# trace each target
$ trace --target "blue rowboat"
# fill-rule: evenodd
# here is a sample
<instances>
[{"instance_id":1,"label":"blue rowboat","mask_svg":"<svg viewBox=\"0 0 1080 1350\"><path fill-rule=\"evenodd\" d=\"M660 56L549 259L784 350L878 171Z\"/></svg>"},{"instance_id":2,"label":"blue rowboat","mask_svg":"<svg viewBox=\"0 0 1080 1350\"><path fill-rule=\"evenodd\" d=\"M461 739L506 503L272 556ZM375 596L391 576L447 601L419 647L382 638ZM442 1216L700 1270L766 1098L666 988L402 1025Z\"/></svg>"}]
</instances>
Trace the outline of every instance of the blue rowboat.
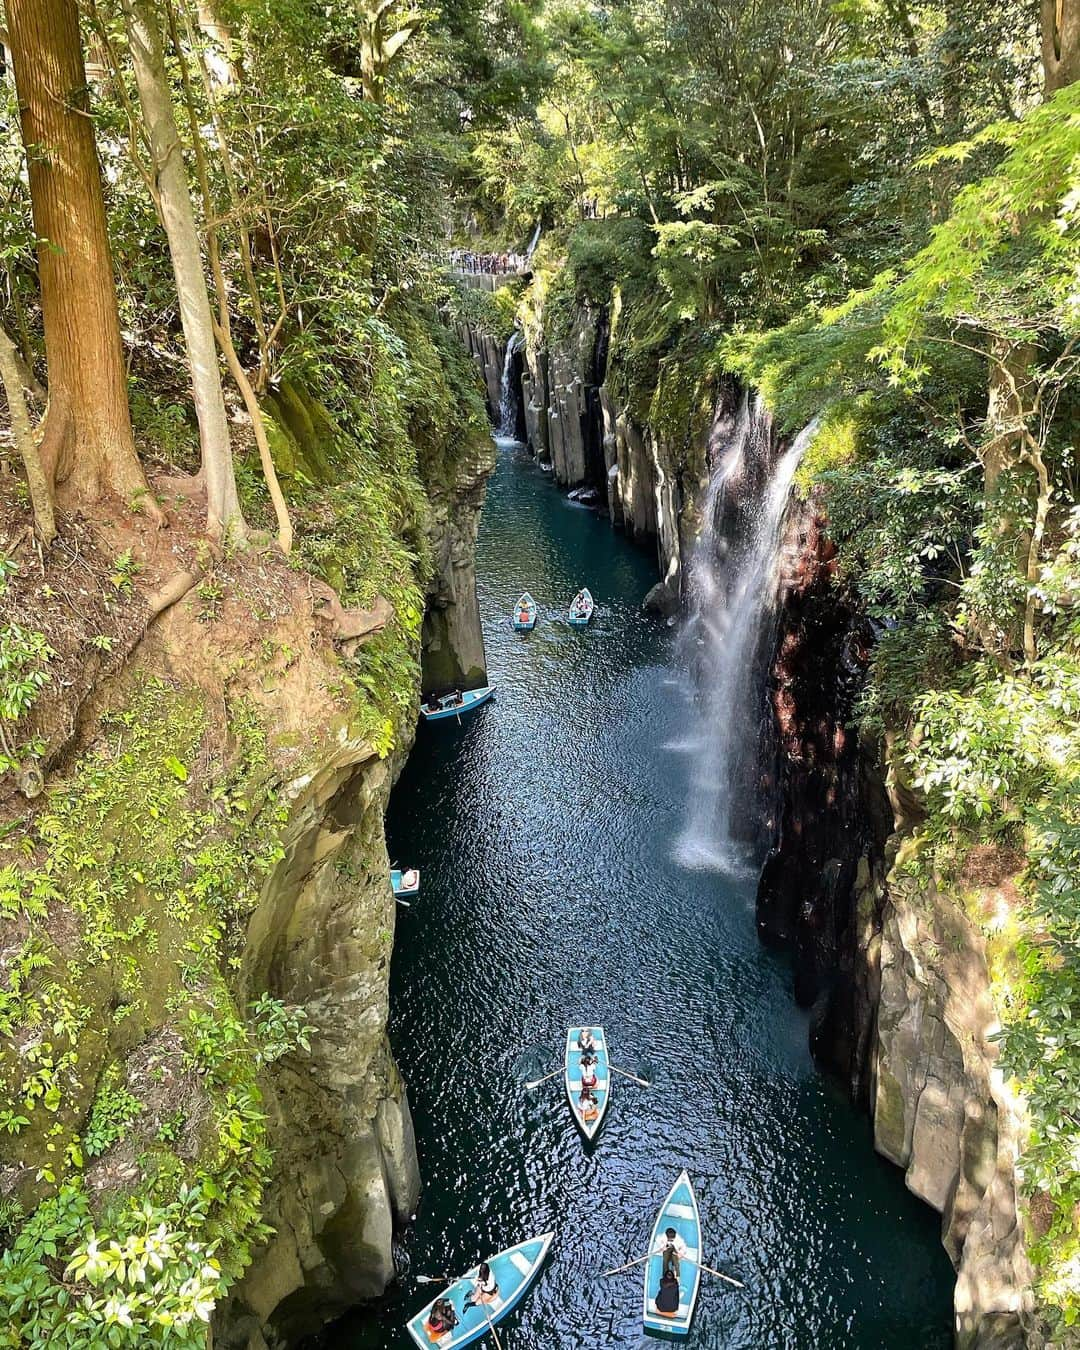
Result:
<instances>
[{"instance_id":1,"label":"blue rowboat","mask_svg":"<svg viewBox=\"0 0 1080 1350\"><path fill-rule=\"evenodd\" d=\"M588 588L582 588L571 602L568 613L568 621L572 627L586 627L590 621L595 607L593 598Z\"/></svg>"},{"instance_id":2,"label":"blue rowboat","mask_svg":"<svg viewBox=\"0 0 1080 1350\"><path fill-rule=\"evenodd\" d=\"M538 618L538 605L528 592L524 592L520 597L514 610L512 621L514 629L521 631L531 631L536 625Z\"/></svg>"},{"instance_id":3,"label":"blue rowboat","mask_svg":"<svg viewBox=\"0 0 1080 1350\"><path fill-rule=\"evenodd\" d=\"M489 1333L490 1327L506 1316L522 1299L537 1275L555 1234L550 1232L527 1240L489 1259L488 1263L498 1286L498 1292L490 1302L465 1309L464 1302L469 1297L478 1274L478 1266L472 1269L454 1283L438 1297L450 1298L459 1321L453 1330L440 1333L429 1330L429 1316L436 1300L430 1303L406 1324L414 1343L427 1349L452 1350L474 1343Z\"/></svg>"},{"instance_id":4,"label":"blue rowboat","mask_svg":"<svg viewBox=\"0 0 1080 1350\"><path fill-rule=\"evenodd\" d=\"M593 1092L596 1107L589 1109L581 1104L581 1062L583 1053L579 1044L579 1039L584 1028L570 1027L567 1034L564 1075L567 1095L575 1121L588 1141L594 1139L605 1115L610 1097L611 1079L606 1041L602 1027L588 1027L596 1045L592 1051L597 1060L594 1070L597 1082Z\"/></svg>"},{"instance_id":5,"label":"blue rowboat","mask_svg":"<svg viewBox=\"0 0 1080 1350\"><path fill-rule=\"evenodd\" d=\"M462 691L455 691L438 697L426 698L421 705L421 714L426 721L433 721L459 717L462 713L470 712L491 699L495 691L495 686L483 686L477 689Z\"/></svg>"},{"instance_id":6,"label":"blue rowboat","mask_svg":"<svg viewBox=\"0 0 1080 1350\"><path fill-rule=\"evenodd\" d=\"M395 897L410 897L419 894L420 886L420 872L416 869L408 869L404 871L397 869L391 869L390 876L393 890Z\"/></svg>"},{"instance_id":7,"label":"blue rowboat","mask_svg":"<svg viewBox=\"0 0 1080 1350\"><path fill-rule=\"evenodd\" d=\"M649 1248L651 1255L645 1266L643 1310L643 1320L645 1329L683 1337L688 1334L698 1295L700 1282L701 1236L700 1214L688 1173L683 1170L660 1211L652 1231ZM685 1243L686 1251L680 1260L678 1309L670 1313L658 1312L655 1299L660 1288L663 1269L663 1249L666 1244L665 1231L671 1226Z\"/></svg>"}]
</instances>

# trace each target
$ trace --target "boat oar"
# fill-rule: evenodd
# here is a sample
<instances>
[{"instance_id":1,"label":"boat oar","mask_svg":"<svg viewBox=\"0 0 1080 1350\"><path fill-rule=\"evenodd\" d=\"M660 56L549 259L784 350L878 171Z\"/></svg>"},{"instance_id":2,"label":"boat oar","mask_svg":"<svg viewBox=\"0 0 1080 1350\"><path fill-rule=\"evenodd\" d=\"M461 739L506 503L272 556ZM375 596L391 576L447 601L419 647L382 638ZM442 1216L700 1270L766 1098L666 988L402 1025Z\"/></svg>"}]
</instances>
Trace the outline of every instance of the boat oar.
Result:
<instances>
[{"instance_id":1,"label":"boat oar","mask_svg":"<svg viewBox=\"0 0 1080 1350\"><path fill-rule=\"evenodd\" d=\"M405 907L411 907L411 903L397 896L395 896L396 903Z\"/></svg>"},{"instance_id":2,"label":"boat oar","mask_svg":"<svg viewBox=\"0 0 1080 1350\"><path fill-rule=\"evenodd\" d=\"M717 1270L698 1262L699 1269L732 1285L741 1289L746 1287L743 1283ZM688 1261L684 1258L685 1264L695 1264L694 1262Z\"/></svg>"},{"instance_id":3,"label":"boat oar","mask_svg":"<svg viewBox=\"0 0 1080 1350\"><path fill-rule=\"evenodd\" d=\"M452 1282L452 1277L442 1275L437 1276L418 1275L414 1277L419 1284L448 1284Z\"/></svg>"},{"instance_id":4,"label":"boat oar","mask_svg":"<svg viewBox=\"0 0 1080 1350\"><path fill-rule=\"evenodd\" d=\"M563 1072L562 1066L538 1079L527 1081L524 1085L526 1089L533 1089L548 1081Z\"/></svg>"},{"instance_id":5,"label":"boat oar","mask_svg":"<svg viewBox=\"0 0 1080 1350\"><path fill-rule=\"evenodd\" d=\"M483 1303L480 1304L484 1312L488 1327L494 1341L497 1350L502 1350L502 1346L498 1335L487 1311L487 1305Z\"/></svg>"},{"instance_id":6,"label":"boat oar","mask_svg":"<svg viewBox=\"0 0 1080 1350\"><path fill-rule=\"evenodd\" d=\"M644 1087L651 1087L652 1083L633 1074L619 1068L609 1063L609 1068L613 1072L631 1080Z\"/></svg>"},{"instance_id":7,"label":"boat oar","mask_svg":"<svg viewBox=\"0 0 1080 1350\"><path fill-rule=\"evenodd\" d=\"M610 1276L625 1271L650 1259L652 1253L647 1253L621 1266L601 1272L602 1276Z\"/></svg>"}]
</instances>

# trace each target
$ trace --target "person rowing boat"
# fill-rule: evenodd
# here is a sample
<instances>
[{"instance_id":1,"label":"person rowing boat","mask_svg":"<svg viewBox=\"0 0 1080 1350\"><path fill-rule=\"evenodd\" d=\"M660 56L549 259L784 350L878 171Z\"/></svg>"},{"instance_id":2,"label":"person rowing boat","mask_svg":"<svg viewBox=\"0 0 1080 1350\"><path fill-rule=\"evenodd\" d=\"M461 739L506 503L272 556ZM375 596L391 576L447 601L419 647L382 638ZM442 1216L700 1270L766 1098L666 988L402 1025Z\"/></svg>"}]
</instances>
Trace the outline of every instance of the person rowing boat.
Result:
<instances>
[{"instance_id":1,"label":"person rowing boat","mask_svg":"<svg viewBox=\"0 0 1080 1350\"><path fill-rule=\"evenodd\" d=\"M688 1249L686 1242L677 1232L674 1227L668 1226L658 1244L655 1250L663 1254L663 1274L672 1273L678 1282L680 1274L680 1261L686 1257Z\"/></svg>"},{"instance_id":2,"label":"person rowing boat","mask_svg":"<svg viewBox=\"0 0 1080 1350\"><path fill-rule=\"evenodd\" d=\"M490 1265L486 1262L481 1262L470 1296L465 1302L463 1306L466 1310L475 1305L490 1304L497 1298L499 1289Z\"/></svg>"}]
</instances>

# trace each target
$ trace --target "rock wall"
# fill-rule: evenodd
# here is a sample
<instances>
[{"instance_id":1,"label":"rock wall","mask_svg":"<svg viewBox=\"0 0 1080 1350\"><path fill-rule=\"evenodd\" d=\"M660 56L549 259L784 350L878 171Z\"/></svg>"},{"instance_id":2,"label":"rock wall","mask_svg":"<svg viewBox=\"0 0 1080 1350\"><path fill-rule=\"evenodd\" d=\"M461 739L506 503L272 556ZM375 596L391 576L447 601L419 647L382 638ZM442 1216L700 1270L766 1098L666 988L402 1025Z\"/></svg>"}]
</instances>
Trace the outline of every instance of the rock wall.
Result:
<instances>
[{"instance_id":1,"label":"rock wall","mask_svg":"<svg viewBox=\"0 0 1080 1350\"><path fill-rule=\"evenodd\" d=\"M218 1317L217 1345L251 1350L292 1345L356 1303L380 1295L394 1275L391 1245L395 1225L410 1218L419 1197L420 1181L408 1101L387 1041L389 967L396 918L383 833L383 818L391 782L390 766L344 733L337 748L311 777L291 785L292 802L283 858L268 881L249 930L242 977L249 991L267 991L306 1010L312 1031L310 1055L289 1057L273 1074L268 1103L275 1166L264 1215L275 1231Z\"/></svg>"},{"instance_id":2,"label":"rock wall","mask_svg":"<svg viewBox=\"0 0 1080 1350\"><path fill-rule=\"evenodd\" d=\"M486 662L476 587L475 548L487 480L495 465L495 445L487 435L477 438L457 465L453 483L428 484L430 506L429 542L434 563L433 577L428 587L422 635L422 685L424 692L445 690L452 687L472 688L486 683Z\"/></svg>"},{"instance_id":3,"label":"rock wall","mask_svg":"<svg viewBox=\"0 0 1080 1350\"><path fill-rule=\"evenodd\" d=\"M530 447L540 460L551 465L556 482L570 488L586 485L603 488L608 466L605 460L604 428L600 400L607 355L607 314L604 308L577 307L567 333L557 341L543 346L528 343L527 372L521 380Z\"/></svg>"},{"instance_id":4,"label":"rock wall","mask_svg":"<svg viewBox=\"0 0 1080 1350\"><path fill-rule=\"evenodd\" d=\"M759 931L765 940L784 943L794 951L796 997L812 1009L811 1044L817 1061L846 1080L853 1099L871 1111L877 1150L904 1169L909 1188L942 1214L942 1240L956 1267L955 1336L960 1350L1016 1350L1043 1345L1034 1317L1015 1167L1023 1116L995 1068L997 1050L990 1038L996 1025L983 937L957 902L931 884L919 884L897 868L914 846L912 801L883 770L879 746L862 746L851 728L853 705L865 668L870 635L833 582L833 552L812 502L792 512L784 554L783 599L771 683L776 738L772 757L775 842L761 872L757 906Z\"/></svg>"},{"instance_id":5,"label":"rock wall","mask_svg":"<svg viewBox=\"0 0 1080 1350\"><path fill-rule=\"evenodd\" d=\"M396 764L381 759L344 727L315 772L289 786L290 810L282 860L273 872L250 924L243 964L243 982L249 991L266 991L306 1010L312 1032L310 1055L290 1057L273 1071L268 1101L275 1174L266 1195L265 1219L276 1231L215 1319L216 1344L226 1350L285 1350L358 1303L381 1295L396 1274L391 1247L395 1229L412 1216L420 1194L420 1180L408 1098L388 1043L389 979L396 913L382 824ZM448 482L429 471L425 483L430 505L427 528L433 565L421 638L423 689L483 683L486 665L475 579L475 544L486 485L496 459L491 439L482 434L456 453ZM411 746L398 746L398 765Z\"/></svg>"},{"instance_id":6,"label":"rock wall","mask_svg":"<svg viewBox=\"0 0 1080 1350\"><path fill-rule=\"evenodd\" d=\"M997 1049L991 1038L999 1022L990 995L985 940L958 904L931 884L919 885L893 868L882 913L880 944L880 995L877 1008L872 1094L875 1146L904 1170L908 1187L942 1214L942 1240L958 1271L954 1303L956 1344L960 1350L1011 1350L1045 1343L1035 1322L1031 1288L1032 1272L1024 1250L1022 1208L1018 1194L1016 1162L1023 1125L1022 1112L996 1068ZM900 862L911 842L892 839L889 856L898 850Z\"/></svg>"},{"instance_id":7,"label":"rock wall","mask_svg":"<svg viewBox=\"0 0 1080 1350\"><path fill-rule=\"evenodd\" d=\"M493 424L499 421L502 371L505 359L506 345L490 337L471 324L459 322L456 326L458 333L477 366L483 381L488 414Z\"/></svg>"}]
</instances>

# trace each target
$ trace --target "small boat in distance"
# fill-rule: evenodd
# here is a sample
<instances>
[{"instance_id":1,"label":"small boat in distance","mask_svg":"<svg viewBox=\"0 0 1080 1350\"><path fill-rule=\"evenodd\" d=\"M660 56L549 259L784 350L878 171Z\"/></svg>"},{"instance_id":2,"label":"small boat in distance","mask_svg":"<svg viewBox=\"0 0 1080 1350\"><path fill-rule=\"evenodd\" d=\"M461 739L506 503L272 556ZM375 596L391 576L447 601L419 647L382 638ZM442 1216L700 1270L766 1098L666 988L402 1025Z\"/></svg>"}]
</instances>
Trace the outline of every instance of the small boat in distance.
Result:
<instances>
[{"instance_id":1,"label":"small boat in distance","mask_svg":"<svg viewBox=\"0 0 1080 1350\"><path fill-rule=\"evenodd\" d=\"M472 1291L479 1267L475 1267L452 1284L438 1297L450 1300L459 1322L452 1330L441 1332L430 1328L429 1319L435 1299L407 1323L407 1329L414 1342L427 1350L436 1345L441 1350L454 1350L473 1343L488 1335L492 1327L519 1303L538 1274L555 1234L550 1232L527 1240L489 1259L488 1263L498 1286L498 1292L491 1301L465 1309L464 1305Z\"/></svg>"},{"instance_id":2,"label":"small boat in distance","mask_svg":"<svg viewBox=\"0 0 1080 1350\"><path fill-rule=\"evenodd\" d=\"M463 713L471 711L492 699L496 686L488 685L476 689L463 691L457 690L441 695L428 695L423 699L420 711L425 720L432 721L458 717Z\"/></svg>"},{"instance_id":3,"label":"small boat in distance","mask_svg":"<svg viewBox=\"0 0 1080 1350\"><path fill-rule=\"evenodd\" d=\"M408 869L403 871L395 868L390 870L390 876L393 890L395 897L410 897L419 894L420 886L420 874L418 869Z\"/></svg>"},{"instance_id":4,"label":"small boat in distance","mask_svg":"<svg viewBox=\"0 0 1080 1350\"><path fill-rule=\"evenodd\" d=\"M643 1321L645 1329L675 1336L688 1336L700 1286L701 1226L697 1203L688 1174L684 1169L675 1183L659 1213L650 1238L649 1249L650 1256L645 1266L643 1310ZM680 1261L678 1303L672 1311L661 1311L657 1306L657 1295L660 1290L664 1259L661 1250L665 1233L670 1226L685 1241L686 1250Z\"/></svg>"},{"instance_id":5,"label":"small boat in distance","mask_svg":"<svg viewBox=\"0 0 1080 1350\"><path fill-rule=\"evenodd\" d=\"M590 622L594 609L594 600L588 588L582 588L571 602L568 613L568 620L571 626L584 627Z\"/></svg>"},{"instance_id":6,"label":"small boat in distance","mask_svg":"<svg viewBox=\"0 0 1080 1350\"><path fill-rule=\"evenodd\" d=\"M596 1059L594 1073L597 1081L592 1091L593 1103L583 1105L581 1101L582 1086L582 1050L579 1045L579 1038L584 1028L572 1027L568 1029L565 1055L564 1076L567 1095L575 1121L588 1141L594 1140L605 1115L610 1098L611 1080L607 1047L602 1027L587 1027L595 1043L592 1052Z\"/></svg>"},{"instance_id":7,"label":"small boat in distance","mask_svg":"<svg viewBox=\"0 0 1080 1350\"><path fill-rule=\"evenodd\" d=\"M516 604L512 619L513 627L520 631L531 631L536 625L538 618L538 605L529 593L525 592L521 596Z\"/></svg>"}]
</instances>

